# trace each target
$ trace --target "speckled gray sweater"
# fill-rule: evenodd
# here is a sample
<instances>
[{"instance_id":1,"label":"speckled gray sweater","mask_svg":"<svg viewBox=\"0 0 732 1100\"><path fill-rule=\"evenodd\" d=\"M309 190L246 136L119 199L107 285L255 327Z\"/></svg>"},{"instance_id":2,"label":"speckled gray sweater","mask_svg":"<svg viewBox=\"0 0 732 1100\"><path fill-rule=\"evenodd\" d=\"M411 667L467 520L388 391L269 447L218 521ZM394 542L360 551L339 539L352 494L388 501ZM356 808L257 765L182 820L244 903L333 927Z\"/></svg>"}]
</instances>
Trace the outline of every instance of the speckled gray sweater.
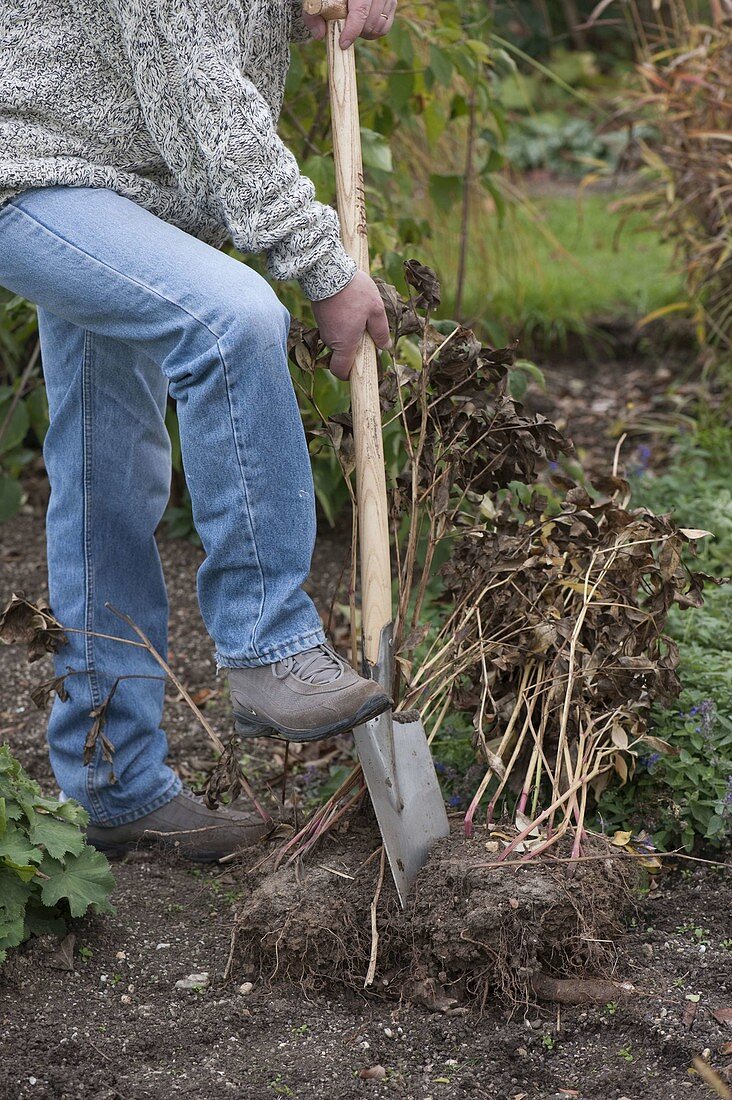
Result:
<instances>
[{"instance_id":1,"label":"speckled gray sweater","mask_svg":"<svg viewBox=\"0 0 732 1100\"><path fill-rule=\"evenodd\" d=\"M332 295L349 283L356 269L341 245L336 212L314 200L314 189L276 133L289 60L289 39L306 35L297 15L299 0L0 0L0 204L29 187L58 185L112 188L164 219L217 246L229 239L244 253L266 253L270 275L278 279L298 279L308 297L315 301Z\"/></svg>"}]
</instances>

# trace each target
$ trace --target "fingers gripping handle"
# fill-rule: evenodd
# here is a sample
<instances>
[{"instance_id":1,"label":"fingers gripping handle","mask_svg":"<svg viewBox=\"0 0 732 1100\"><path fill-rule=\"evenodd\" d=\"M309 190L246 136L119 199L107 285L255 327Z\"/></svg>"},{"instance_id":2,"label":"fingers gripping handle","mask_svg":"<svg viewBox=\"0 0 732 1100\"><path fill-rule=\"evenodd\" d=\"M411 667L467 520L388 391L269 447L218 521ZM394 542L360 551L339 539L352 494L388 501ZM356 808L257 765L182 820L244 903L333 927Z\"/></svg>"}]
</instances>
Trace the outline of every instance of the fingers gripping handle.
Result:
<instances>
[{"instance_id":1,"label":"fingers gripping handle","mask_svg":"<svg viewBox=\"0 0 732 1100\"><path fill-rule=\"evenodd\" d=\"M328 20L345 19L348 13L348 9L347 0L304 0L304 9L307 14L314 15L319 15Z\"/></svg>"},{"instance_id":2,"label":"fingers gripping handle","mask_svg":"<svg viewBox=\"0 0 732 1100\"><path fill-rule=\"evenodd\" d=\"M381 634L392 618L390 554L386 485L376 347L370 337L365 335L359 348L351 376L351 393L355 443L359 529L363 651L369 666L378 664ZM343 25L335 17L329 21L327 41L338 204L344 245L361 270L369 272L369 255L355 55L353 47L342 51L338 42ZM324 0L306 0L306 6L320 4L322 9L343 8L347 5Z\"/></svg>"}]
</instances>

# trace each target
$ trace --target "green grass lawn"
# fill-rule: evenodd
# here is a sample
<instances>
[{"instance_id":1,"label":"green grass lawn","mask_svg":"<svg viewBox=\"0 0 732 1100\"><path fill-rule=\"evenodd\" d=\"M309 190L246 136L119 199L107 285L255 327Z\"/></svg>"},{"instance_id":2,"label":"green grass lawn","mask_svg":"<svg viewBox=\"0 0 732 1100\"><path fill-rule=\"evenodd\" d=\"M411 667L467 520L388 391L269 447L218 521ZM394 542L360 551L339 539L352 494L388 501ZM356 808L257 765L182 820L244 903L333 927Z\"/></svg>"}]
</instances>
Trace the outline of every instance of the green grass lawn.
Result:
<instances>
[{"instance_id":1,"label":"green grass lawn","mask_svg":"<svg viewBox=\"0 0 732 1100\"><path fill-rule=\"evenodd\" d=\"M587 193L583 198L557 196L528 199L526 207L510 209L501 224L494 212L474 211L464 311L466 319L484 324L491 339L499 343L517 336L539 340L559 340L569 332L588 332L596 322L616 317L634 321L683 297L681 279L670 271L671 251L645 217L633 214L620 233L621 215L609 209L620 195ZM428 260L440 273L446 288L454 288L459 249L459 212L455 212L440 229L434 229ZM448 315L455 302L448 297L446 304Z\"/></svg>"}]
</instances>

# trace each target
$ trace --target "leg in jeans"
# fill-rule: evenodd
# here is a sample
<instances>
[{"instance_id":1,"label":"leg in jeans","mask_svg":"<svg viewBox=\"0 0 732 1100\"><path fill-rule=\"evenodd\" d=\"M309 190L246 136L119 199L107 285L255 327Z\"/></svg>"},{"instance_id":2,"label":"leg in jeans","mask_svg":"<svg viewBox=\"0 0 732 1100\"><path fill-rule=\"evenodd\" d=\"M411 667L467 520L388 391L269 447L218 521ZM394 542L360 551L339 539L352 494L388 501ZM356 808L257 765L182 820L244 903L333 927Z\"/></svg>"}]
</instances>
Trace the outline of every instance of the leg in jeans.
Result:
<instances>
[{"instance_id":1,"label":"leg in jeans","mask_svg":"<svg viewBox=\"0 0 732 1100\"><path fill-rule=\"evenodd\" d=\"M306 444L286 361L287 314L266 282L249 269L108 190L58 187L28 191L0 209L0 284L41 306L52 400L54 420L46 455L54 484L50 520L68 533L68 547L54 545L53 608L66 625L119 635L121 624L103 607L107 600L142 619L155 638L165 641L165 611L157 560L150 550L150 530L160 512L163 479L159 412L164 381L177 402L184 466L197 528L207 555L198 577L200 607L221 667L258 667L298 653L325 640L318 613L300 586L309 571L315 532L313 486ZM118 782L110 785L107 766L97 766L88 791L80 756L89 721L81 712L117 675L152 670L132 647L94 642L90 656L75 644L60 656L63 665L84 658L90 673L77 721L54 719L52 754L67 763L58 777L67 794L80 798L96 821L114 826L141 816L177 791L168 772L161 776L163 744L159 732L159 683L143 679L126 681L118 723L110 717L108 732L118 754ZM76 507L63 517L64 502L75 494ZM154 382L153 364L163 377Z\"/></svg>"},{"instance_id":2,"label":"leg in jeans","mask_svg":"<svg viewBox=\"0 0 732 1100\"><path fill-rule=\"evenodd\" d=\"M157 364L127 344L88 331L39 308L39 328L51 423L43 447L51 489L46 525L50 602L63 623L90 633L69 633L69 643L55 658L57 675L71 668L88 672L67 678L68 701L54 700L48 731L51 762L60 787L86 805L95 819L103 821L116 804L123 813L132 794L136 806L154 809L176 795L182 784L165 762L168 744L161 728L164 688L159 667L146 650L93 636L103 631L128 637L129 632L120 621L114 629L102 606L105 599L129 614L164 656L167 648L167 597L154 533L167 503L170 485L170 444L164 421L167 383ZM90 712L104 702L121 672L130 677L117 683L104 731L114 745L114 781L98 749L87 768L79 767L84 735L91 726Z\"/></svg>"}]
</instances>

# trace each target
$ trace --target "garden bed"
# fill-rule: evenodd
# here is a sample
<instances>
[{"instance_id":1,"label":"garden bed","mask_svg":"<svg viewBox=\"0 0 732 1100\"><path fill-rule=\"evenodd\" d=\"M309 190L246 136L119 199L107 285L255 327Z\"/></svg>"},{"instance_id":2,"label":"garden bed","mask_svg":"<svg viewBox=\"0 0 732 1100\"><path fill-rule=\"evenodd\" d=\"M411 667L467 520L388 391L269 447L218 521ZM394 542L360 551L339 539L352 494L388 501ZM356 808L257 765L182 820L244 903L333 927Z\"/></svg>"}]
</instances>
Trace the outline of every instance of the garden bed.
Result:
<instances>
[{"instance_id":1,"label":"garden bed","mask_svg":"<svg viewBox=\"0 0 732 1100\"><path fill-rule=\"evenodd\" d=\"M7 1100L162 1100L169 1097L324 1100L358 1097L448 1100L459 1097L667 1100L715 1095L688 1067L702 1052L730 1079L732 1029L713 1013L732 1006L732 887L728 870L683 861L623 917L624 890L607 875L598 896L607 898L595 938L613 941L574 958L615 985L618 993L596 1004L570 1005L522 996L512 980L523 963L517 959L505 989L495 968L479 982L492 957L459 937L476 911L487 950L509 934L518 915L552 915L551 896L559 906L543 928L545 950L529 949L523 960L554 977L552 945L578 930L576 884L556 868L546 875L539 899L521 881L526 870L501 869L496 886L481 886L480 906L463 872L450 880L450 849L435 856L428 891L415 891L419 936L416 971L407 975L406 919L397 911L386 872L382 901L395 924L382 926L375 981L367 992L362 986L372 947L370 910L379 872L378 855L366 865L358 890L331 870L351 875L378 847L378 838L360 822L317 852L296 889L306 891L311 875L332 943L348 935L350 974L322 938L321 967L285 968L277 972L264 927L293 897L287 871L267 889L277 896L269 913L251 878L233 866L193 869L167 858L136 855L115 866L117 916L77 922L73 970L60 969L56 942L41 938L14 952L0 975L0 1099ZM614 443L607 431L622 413L641 423L648 412L664 415L663 382L651 367L619 364L616 371L558 373L550 378L546 412L564 419L597 470L609 466ZM172 663L221 736L230 730L226 699L195 604L194 574L201 553L187 543L161 541L170 590ZM45 716L30 703L29 691L42 672L28 667L20 649L1 647L0 730L34 778L52 789L44 741ZM37 507L2 530L0 592L20 588L39 596L45 585L42 509ZM173 760L186 781L198 785L213 762L209 743L171 690L165 719ZM342 738L327 751L312 745L295 753L305 799L311 780L318 792L347 757L348 741ZM344 547L340 537L323 531L314 568L314 589L323 604L342 570ZM274 746L258 746L247 766L257 784L279 789L281 758ZM258 914L261 937L247 931L241 913ZM201 972L209 975L189 989L175 988L179 980ZM492 841L478 829L469 851L483 850ZM314 907L300 908L299 915L310 926ZM637 461L654 464L653 445ZM302 958L292 938L289 959Z\"/></svg>"},{"instance_id":2,"label":"garden bed","mask_svg":"<svg viewBox=\"0 0 732 1100\"><path fill-rule=\"evenodd\" d=\"M247 976L241 967L224 982L236 917L251 890L249 883L227 868L196 870L168 859L137 856L115 866L117 915L78 923L73 972L55 969L56 942L40 939L14 953L0 976L0 1098L11 1100L156 1100L180 1095L209 1100L225 1095L260 1100L283 1096L307 1100L349 1100L354 1097L450 1100L455 1096L540 1098L576 1096L591 1100L708 1097L715 1094L687 1072L693 1057L709 1048L717 1065L731 1065L718 1051L732 1036L711 1012L732 1004L732 956L729 925L732 891L728 873L693 863L665 877L615 939L616 961L609 976L634 984L636 994L600 1005L564 1006L540 1002L512 1015L490 997L481 1015L460 1004L439 1011L392 1000L383 987L368 995L340 983L305 994L299 983L253 981L251 992L238 992ZM177 667L193 690L216 688L209 648L196 611L193 576L200 552L185 543L164 541L162 548L173 599L172 647ZM3 694L0 726L29 771L45 785L50 782L43 735L45 716L29 703L28 688L37 675L15 648L1 648ZM19 517L4 533L0 563L3 591L21 583L30 593L43 590L43 533L40 515ZM192 781L211 761L208 746L181 704L170 697L167 724L174 761ZM326 537L316 566L319 577L334 569L336 545ZM205 708L220 733L226 731L224 700L215 694ZM208 971L209 984L196 990L175 989L178 979ZM383 1065L385 1079L358 1075Z\"/></svg>"}]
</instances>

